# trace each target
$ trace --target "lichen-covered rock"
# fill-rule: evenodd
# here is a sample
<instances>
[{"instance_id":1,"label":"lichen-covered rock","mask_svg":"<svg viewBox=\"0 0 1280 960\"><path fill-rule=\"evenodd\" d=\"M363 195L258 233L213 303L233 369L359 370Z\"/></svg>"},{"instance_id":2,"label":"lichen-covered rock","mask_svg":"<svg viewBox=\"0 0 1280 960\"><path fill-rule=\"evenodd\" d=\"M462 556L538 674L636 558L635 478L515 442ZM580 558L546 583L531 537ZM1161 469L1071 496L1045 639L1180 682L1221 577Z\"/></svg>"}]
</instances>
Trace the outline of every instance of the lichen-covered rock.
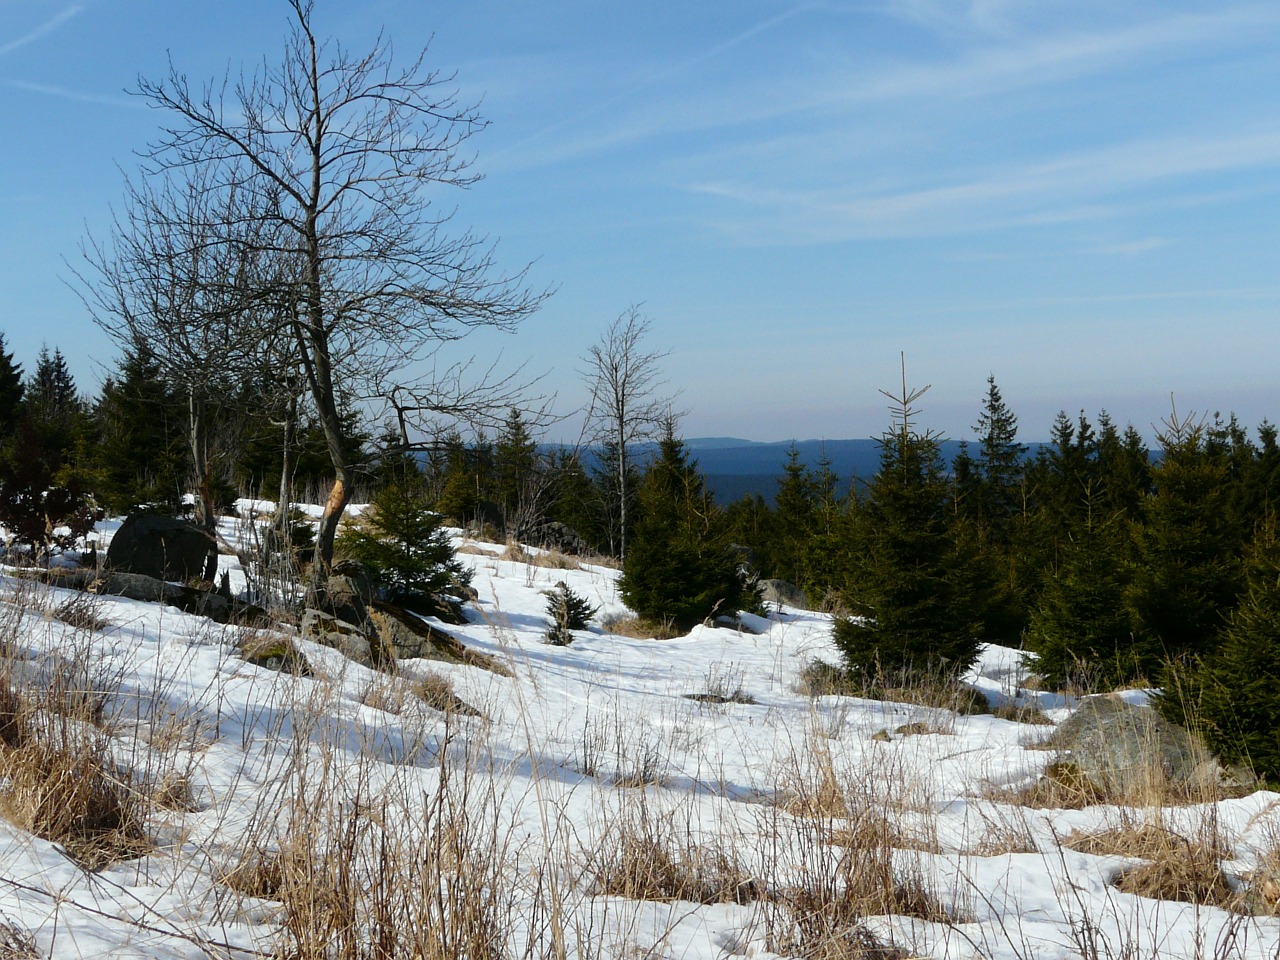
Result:
<instances>
[{"instance_id":1,"label":"lichen-covered rock","mask_svg":"<svg viewBox=\"0 0 1280 960\"><path fill-rule=\"evenodd\" d=\"M381 646L374 641L360 627L315 608L306 608L303 613L300 626L300 636L336 650L351 660L362 665L375 668L384 665L386 659L382 654Z\"/></svg>"},{"instance_id":2,"label":"lichen-covered rock","mask_svg":"<svg viewBox=\"0 0 1280 960\"><path fill-rule=\"evenodd\" d=\"M1166 720L1150 707L1133 705L1113 696L1096 696L1083 699L1075 713L1062 724L1047 741L1047 746L1067 755L1085 781L1103 797L1137 797L1153 789L1191 791L1216 785L1223 779L1223 770L1202 743L1186 730Z\"/></svg>"}]
</instances>

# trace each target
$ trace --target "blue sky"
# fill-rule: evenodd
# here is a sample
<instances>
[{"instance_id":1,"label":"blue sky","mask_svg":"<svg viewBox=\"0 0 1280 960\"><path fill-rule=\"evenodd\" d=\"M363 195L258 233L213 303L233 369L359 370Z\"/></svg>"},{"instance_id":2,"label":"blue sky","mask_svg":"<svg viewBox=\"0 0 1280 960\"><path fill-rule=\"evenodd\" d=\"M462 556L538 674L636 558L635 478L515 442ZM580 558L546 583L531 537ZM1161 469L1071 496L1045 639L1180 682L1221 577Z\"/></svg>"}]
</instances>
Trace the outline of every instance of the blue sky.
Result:
<instances>
[{"instance_id":1,"label":"blue sky","mask_svg":"<svg viewBox=\"0 0 1280 960\"><path fill-rule=\"evenodd\" d=\"M429 62L456 75L463 97L480 100L490 126L472 142L482 183L439 199L458 208L456 223L497 238L504 266L533 261L532 280L558 291L517 336L468 340L466 349L530 362L566 414L583 401L579 358L614 316L640 303L684 409L686 434L758 438L875 436L888 424L879 388L895 384L902 350L913 384L932 383L922 422L958 439L970 435L988 374L994 374L1029 440L1044 438L1055 411L1104 408L1147 433L1176 396L1179 411L1236 411L1248 425L1280 414L1280 4L1106 2L794 2L672 3L318 0L318 30L363 51L382 26L405 57L431 42ZM126 93L140 75L159 78L171 58L195 80L276 54L287 29L287 7L269 0L177 3L154 0L2 0L0 21L0 329L28 367L43 341L63 349L84 387L96 386L113 353L66 282L86 230L101 233L139 150L162 118Z\"/></svg>"}]
</instances>

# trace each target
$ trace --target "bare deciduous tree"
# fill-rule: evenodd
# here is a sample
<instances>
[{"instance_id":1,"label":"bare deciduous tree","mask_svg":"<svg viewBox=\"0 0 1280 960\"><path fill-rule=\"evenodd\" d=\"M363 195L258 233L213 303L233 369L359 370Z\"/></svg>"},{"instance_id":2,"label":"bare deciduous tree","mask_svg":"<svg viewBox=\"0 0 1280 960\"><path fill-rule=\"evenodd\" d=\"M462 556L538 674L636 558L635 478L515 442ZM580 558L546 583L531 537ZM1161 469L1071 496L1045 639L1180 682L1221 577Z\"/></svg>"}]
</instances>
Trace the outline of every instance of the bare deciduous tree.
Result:
<instances>
[{"instance_id":1,"label":"bare deciduous tree","mask_svg":"<svg viewBox=\"0 0 1280 960\"><path fill-rule=\"evenodd\" d=\"M618 556L625 559L628 527L629 479L633 461L633 449L636 444L656 437L664 420L672 415L670 397L661 392L666 382L661 377L660 362L668 354L646 349L643 342L651 324L633 305L615 320L583 359L586 365L584 372L591 394L586 420L586 430L589 441L607 448L616 487L614 491L618 536Z\"/></svg>"},{"instance_id":2,"label":"bare deciduous tree","mask_svg":"<svg viewBox=\"0 0 1280 960\"><path fill-rule=\"evenodd\" d=\"M150 174L197 168L215 191L226 191L233 182L253 198L249 206L270 228L255 232L271 238L267 251L295 268L273 300L294 305L286 314L268 310L259 315L263 332L288 334L325 437L335 476L317 535L317 577L331 564L335 533L352 491L354 453L340 403L375 404L394 414L406 436L414 422L443 414L475 422L499 423L520 384L490 373L469 381L466 363L437 365L439 348L481 327L511 330L534 310L546 294L528 290L523 270L504 275L495 266L492 243L467 232L449 233L452 209L439 209L428 194L437 186L467 187L478 179L462 151L468 139L485 125L474 109L458 103L448 77L425 68L425 53L399 67L382 37L367 54L355 55L335 41L318 39L313 29L313 0L288 0L294 22L281 59L240 77L194 89L176 67L161 81L140 80L138 94L172 119L147 153Z\"/></svg>"},{"instance_id":3,"label":"bare deciduous tree","mask_svg":"<svg viewBox=\"0 0 1280 960\"><path fill-rule=\"evenodd\" d=\"M88 274L78 274L84 299L95 321L126 350L142 345L158 364L163 377L186 398L188 442L197 521L211 530L215 521L211 482L217 453L212 420L217 400L235 393L236 378L264 348L262 316L281 305L263 301L264 293L278 286L280 260L265 253L269 246L263 231L272 224L246 205L252 198L234 178L215 185L205 169L192 169L175 175L127 183L123 211L115 217L108 242L87 240L83 250Z\"/></svg>"}]
</instances>

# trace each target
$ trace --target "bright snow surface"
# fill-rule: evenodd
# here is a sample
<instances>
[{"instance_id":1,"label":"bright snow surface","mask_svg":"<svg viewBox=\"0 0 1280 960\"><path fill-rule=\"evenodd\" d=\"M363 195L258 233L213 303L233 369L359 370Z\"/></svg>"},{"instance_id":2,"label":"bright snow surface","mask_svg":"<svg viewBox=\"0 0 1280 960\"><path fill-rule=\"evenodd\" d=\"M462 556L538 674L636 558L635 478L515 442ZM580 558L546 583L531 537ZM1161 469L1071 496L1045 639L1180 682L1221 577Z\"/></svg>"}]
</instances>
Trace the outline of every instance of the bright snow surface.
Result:
<instances>
[{"instance_id":1,"label":"bright snow surface","mask_svg":"<svg viewBox=\"0 0 1280 960\"><path fill-rule=\"evenodd\" d=\"M1153 812L1098 805L1080 811L1033 809L989 798L1034 781L1051 756L1033 746L1052 730L982 715L960 716L932 708L798 692L800 671L815 658L837 661L827 616L791 609L744 619L747 630L700 627L675 640L630 639L596 625L626 613L612 568L560 569L501 559L502 545L466 541L461 557L475 572L469 625L444 629L510 668L511 678L475 667L420 661L402 662L396 679L353 664L332 650L298 640L314 674L305 678L251 666L237 656L241 631L157 605L104 597L97 612L110 626L90 634L32 610L12 633L13 656L46 671L74 665L110 683L115 748L140 784L154 771L179 771L190 782L190 809L165 810L150 824L151 853L86 872L59 847L0 820L0 957L5 925L32 936L38 955L54 957L238 957L270 954L281 944L282 906L238 891L226 879L255 852L278 850L291 817L317 830L364 816L403 836L439 830L442 820L423 812L440 797L442 774L501 865L484 887L502 882L513 954L550 957L559 942L570 957L705 957L789 955L766 901L712 903L632 900L607 887L601 871L639 821L676 851L713 851L732 860L753 891L780 891L809 881L841 855L825 835L815 853L812 822L795 799L831 781L862 811L889 816L898 839L893 866L953 910L953 922L929 922L893 915L868 918L866 927L913 958L1272 957L1280 954L1277 921L1120 893L1110 882L1136 860L1073 852L1060 839L1154 816ZM1227 838L1227 874L1244 877L1280 835L1280 795L1261 792L1239 799L1162 811L1159 822L1190 837L1209 825ZM988 646L970 678L993 702L1037 705L1059 722L1074 704L1023 692L1024 670L1018 652ZM566 647L547 645L547 593L560 581L601 608L591 627ZM483 717L445 716L404 692L428 675L445 678ZM72 595L4 577L5 603L18 592L47 612ZM233 556L220 557L235 589L244 588L244 572ZM741 693L748 702L708 703L688 698L707 693ZM244 541L244 521L225 521L221 533L231 543ZM914 722L934 732L911 735L893 732Z\"/></svg>"}]
</instances>

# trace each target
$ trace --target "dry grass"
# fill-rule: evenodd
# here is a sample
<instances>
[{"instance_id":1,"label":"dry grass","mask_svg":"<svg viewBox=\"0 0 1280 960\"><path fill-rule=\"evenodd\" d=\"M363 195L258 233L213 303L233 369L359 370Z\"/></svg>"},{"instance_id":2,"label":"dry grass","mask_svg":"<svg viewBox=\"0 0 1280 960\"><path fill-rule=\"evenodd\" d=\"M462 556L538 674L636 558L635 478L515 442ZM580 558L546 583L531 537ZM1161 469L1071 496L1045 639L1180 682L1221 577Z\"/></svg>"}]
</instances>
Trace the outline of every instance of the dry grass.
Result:
<instances>
[{"instance_id":1,"label":"dry grass","mask_svg":"<svg viewBox=\"0 0 1280 960\"><path fill-rule=\"evenodd\" d=\"M13 920L0 913L0 960L42 960L43 956L30 932Z\"/></svg>"},{"instance_id":2,"label":"dry grass","mask_svg":"<svg viewBox=\"0 0 1280 960\"><path fill-rule=\"evenodd\" d=\"M1100 856L1116 856L1150 861L1145 864L1124 870L1115 878L1114 885L1123 892L1152 899L1234 908L1239 900L1221 866L1222 860L1233 856L1228 842L1217 828L1215 816L1209 815L1197 823L1191 836L1166 826L1160 808L1154 808L1141 820L1125 813L1117 825L1095 832L1074 832L1061 842L1065 848Z\"/></svg>"},{"instance_id":3,"label":"dry grass","mask_svg":"<svg viewBox=\"0 0 1280 960\"><path fill-rule=\"evenodd\" d=\"M635 639L648 639L663 640L672 639L683 635L671 622L656 622L633 615L606 616L601 621L601 626L606 632L619 636Z\"/></svg>"},{"instance_id":4,"label":"dry grass","mask_svg":"<svg viewBox=\"0 0 1280 960\"><path fill-rule=\"evenodd\" d=\"M984 797L998 802L1026 807L1032 809L1081 809L1093 805L1107 802L1107 798L1085 777L1078 765L1068 760L1054 760L1048 764L1035 783L1024 787L995 789L985 792Z\"/></svg>"},{"instance_id":5,"label":"dry grass","mask_svg":"<svg viewBox=\"0 0 1280 960\"><path fill-rule=\"evenodd\" d=\"M980 812L983 822L981 835L966 852L979 857L993 857L1014 854L1026 854L1040 852L1025 809L1020 807L997 808L990 814Z\"/></svg>"},{"instance_id":6,"label":"dry grass","mask_svg":"<svg viewBox=\"0 0 1280 960\"><path fill-rule=\"evenodd\" d=\"M655 813L645 792L640 791L634 803L627 804L587 858L586 869L593 880L593 893L647 901L689 901L699 903L749 903L759 896L759 883L744 869L732 845L722 840L711 844L699 844L692 838L687 824L679 825L674 811L661 814Z\"/></svg>"},{"instance_id":7,"label":"dry grass","mask_svg":"<svg viewBox=\"0 0 1280 960\"><path fill-rule=\"evenodd\" d=\"M312 676L312 670L306 658L298 649L293 639L285 633L268 630L246 630L240 637L237 644L239 657L253 665L301 676Z\"/></svg>"},{"instance_id":8,"label":"dry grass","mask_svg":"<svg viewBox=\"0 0 1280 960\"><path fill-rule=\"evenodd\" d=\"M102 616L103 600L93 594L84 593L75 595L53 608L49 613L53 618L75 629L93 632L102 632L114 626L111 621Z\"/></svg>"},{"instance_id":9,"label":"dry grass","mask_svg":"<svg viewBox=\"0 0 1280 960\"><path fill-rule=\"evenodd\" d=\"M1053 722L1041 711L1032 707L1006 704L992 708L990 712L993 717L1022 724L1042 726L1051 726Z\"/></svg>"},{"instance_id":10,"label":"dry grass","mask_svg":"<svg viewBox=\"0 0 1280 960\"><path fill-rule=\"evenodd\" d=\"M560 939L551 918L557 916L547 860L532 871L522 864L500 817L503 783L479 770L479 758L446 733L439 778L424 794L420 782L398 776L373 788L371 771L299 764L283 796L284 810L265 810L246 841L239 860L221 874L226 892L279 902L279 933L274 955L299 960L384 960L389 957L411 957L417 960L494 960L520 954L520 936L527 936L534 955L566 955L576 946ZM520 908L532 906L532 918Z\"/></svg>"},{"instance_id":11,"label":"dry grass","mask_svg":"<svg viewBox=\"0 0 1280 960\"><path fill-rule=\"evenodd\" d=\"M515 541L508 541L505 548L498 558L506 561L524 563L534 567L550 569L571 570L581 570L581 564L578 558L564 553L557 549L530 549Z\"/></svg>"},{"instance_id":12,"label":"dry grass","mask_svg":"<svg viewBox=\"0 0 1280 960\"><path fill-rule=\"evenodd\" d=\"M425 675L411 687L413 694L434 709L445 714L480 717L481 712L464 701L456 694L451 680L443 674L432 671Z\"/></svg>"},{"instance_id":13,"label":"dry grass","mask_svg":"<svg viewBox=\"0 0 1280 960\"><path fill-rule=\"evenodd\" d=\"M811 661L802 669L794 687L795 692L808 696L844 696L880 700L926 708L947 710L959 715L987 714L991 711L985 696L979 691L946 677L926 678L906 676L872 684L851 675L840 667L819 659Z\"/></svg>"},{"instance_id":14,"label":"dry grass","mask_svg":"<svg viewBox=\"0 0 1280 960\"><path fill-rule=\"evenodd\" d=\"M39 660L20 659L14 642L25 610L42 609L27 595L5 607L0 644L0 812L17 827L62 846L75 861L87 869L136 856L148 849L147 826L152 812L147 787L151 754L140 760L137 744L123 757L108 725L108 706L123 681L118 669L104 668L94 654L91 623L84 617L60 645L58 655Z\"/></svg>"},{"instance_id":15,"label":"dry grass","mask_svg":"<svg viewBox=\"0 0 1280 960\"><path fill-rule=\"evenodd\" d=\"M938 851L936 836L905 837L899 826L907 810L917 806L906 771L879 754L870 754L855 768L841 771L834 760L827 737L811 736L782 778L786 789L782 801L768 813L760 833L772 846L761 854L782 871L763 902L768 949L785 955L830 960L841 958L904 958L912 955L877 939L864 925L868 917L890 914L946 924L959 922L962 911L935 896L924 876L921 859L908 866L894 856L895 850Z\"/></svg>"}]
</instances>

